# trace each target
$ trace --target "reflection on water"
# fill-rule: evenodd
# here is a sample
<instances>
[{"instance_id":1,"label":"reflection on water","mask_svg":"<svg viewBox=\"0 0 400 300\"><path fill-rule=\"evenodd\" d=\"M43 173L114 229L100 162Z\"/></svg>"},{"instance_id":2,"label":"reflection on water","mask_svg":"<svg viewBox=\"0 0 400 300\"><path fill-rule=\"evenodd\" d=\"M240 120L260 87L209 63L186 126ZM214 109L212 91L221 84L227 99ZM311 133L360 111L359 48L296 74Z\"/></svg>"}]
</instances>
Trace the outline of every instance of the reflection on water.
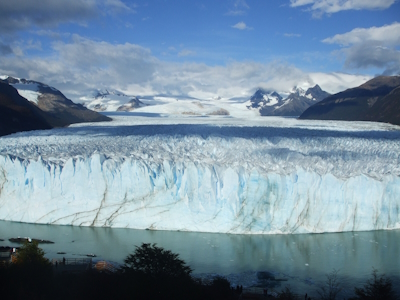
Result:
<instances>
[{"instance_id":1,"label":"reflection on water","mask_svg":"<svg viewBox=\"0 0 400 300\"><path fill-rule=\"evenodd\" d=\"M341 277L351 289L356 285L364 283L371 274L373 267L395 280L400 277L400 260L398 256L400 252L400 230L371 232L289 235L240 235L138 230L28 224L0 221L0 242L0 246L13 245L7 239L19 236L50 240L55 243L41 245L49 258L64 256L69 257L82 256L93 253L100 259L105 259L119 263L141 243L155 243L164 248L176 253L192 267L198 276L206 277L213 273L227 276L233 284L255 285L260 283L281 286L288 284L299 292L313 290L325 280L325 275L334 269L338 270ZM274 276L277 281L263 280L257 271L268 272ZM67 252L63 256L56 253L60 251Z\"/></svg>"}]
</instances>

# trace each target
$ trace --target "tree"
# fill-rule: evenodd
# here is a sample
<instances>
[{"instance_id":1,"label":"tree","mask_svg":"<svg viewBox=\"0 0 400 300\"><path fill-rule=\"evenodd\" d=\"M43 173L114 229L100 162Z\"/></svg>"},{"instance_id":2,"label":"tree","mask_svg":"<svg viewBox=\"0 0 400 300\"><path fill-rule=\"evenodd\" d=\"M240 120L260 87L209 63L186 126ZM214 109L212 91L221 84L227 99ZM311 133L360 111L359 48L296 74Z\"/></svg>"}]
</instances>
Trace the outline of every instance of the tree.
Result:
<instances>
[{"instance_id":1,"label":"tree","mask_svg":"<svg viewBox=\"0 0 400 300\"><path fill-rule=\"evenodd\" d=\"M218 299L230 299L232 295L231 285L229 281L224 277L220 276L216 276L212 281L210 286L210 290L213 296Z\"/></svg>"},{"instance_id":2,"label":"tree","mask_svg":"<svg viewBox=\"0 0 400 300\"><path fill-rule=\"evenodd\" d=\"M326 277L325 285L321 286L318 291L317 291L320 297L320 299L332 300L336 299L337 295L343 290L341 280L339 280L338 275L338 270L334 269L331 273L327 274Z\"/></svg>"},{"instance_id":3,"label":"tree","mask_svg":"<svg viewBox=\"0 0 400 300\"><path fill-rule=\"evenodd\" d=\"M278 293L278 295L277 299L291 300L298 299L298 297L292 291L290 287L290 285L287 285L282 291Z\"/></svg>"},{"instance_id":4,"label":"tree","mask_svg":"<svg viewBox=\"0 0 400 300\"><path fill-rule=\"evenodd\" d=\"M26 242L23 245L23 246L18 249L16 263L17 265L30 266L41 267L39 266L45 267L49 267L51 264L48 259L44 258L45 253L42 249L38 247L38 242L34 241L30 242L32 243Z\"/></svg>"},{"instance_id":5,"label":"tree","mask_svg":"<svg viewBox=\"0 0 400 300\"><path fill-rule=\"evenodd\" d=\"M142 273L153 278L166 277L190 277L192 270L184 261L179 258L179 255L171 252L155 245L157 244L144 243L139 247L136 246L134 253L127 256L125 260L124 271L133 271Z\"/></svg>"},{"instance_id":6,"label":"tree","mask_svg":"<svg viewBox=\"0 0 400 300\"><path fill-rule=\"evenodd\" d=\"M367 283L365 284L363 288L355 288L356 297L351 299L377 299L375 300L384 299L390 300L393 299L397 299L392 288L392 284L391 280L384 275L378 276L378 272L377 269L373 269L372 274L372 279L368 279Z\"/></svg>"},{"instance_id":7,"label":"tree","mask_svg":"<svg viewBox=\"0 0 400 300\"><path fill-rule=\"evenodd\" d=\"M126 257L124 267L123 265L121 278L129 287L129 296L138 299L157 299L161 300L178 299L198 299L202 288L194 281L190 275L192 270L184 261L179 258L179 255L152 244L143 243L139 248L137 245L134 252Z\"/></svg>"},{"instance_id":8,"label":"tree","mask_svg":"<svg viewBox=\"0 0 400 300\"><path fill-rule=\"evenodd\" d=\"M34 241L31 243L25 242L23 246L18 249L16 262L12 264L10 276L14 278L13 283L13 290L18 291L19 294L17 298L21 299L31 297L36 297L39 299L48 292L48 285L51 284L52 276L52 267L50 261L44 257L44 251L38 247L38 243Z\"/></svg>"}]
</instances>

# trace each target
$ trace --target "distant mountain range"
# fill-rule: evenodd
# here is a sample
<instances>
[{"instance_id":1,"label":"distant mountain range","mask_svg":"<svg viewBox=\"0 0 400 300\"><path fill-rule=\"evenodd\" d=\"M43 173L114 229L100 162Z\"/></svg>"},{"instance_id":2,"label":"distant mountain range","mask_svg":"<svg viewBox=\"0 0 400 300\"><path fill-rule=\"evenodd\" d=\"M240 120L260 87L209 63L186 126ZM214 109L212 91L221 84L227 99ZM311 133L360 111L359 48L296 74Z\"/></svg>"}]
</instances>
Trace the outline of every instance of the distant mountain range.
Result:
<instances>
[{"instance_id":1,"label":"distant mountain range","mask_svg":"<svg viewBox=\"0 0 400 300\"><path fill-rule=\"evenodd\" d=\"M262 89L258 89L249 100L249 105L246 106L250 109L258 109L262 116L300 116L307 108L329 96L330 94L324 91L317 85L312 88L307 89L306 91L301 88L295 87L291 92L288 97L284 99L275 91L271 92Z\"/></svg>"},{"instance_id":2,"label":"distant mountain range","mask_svg":"<svg viewBox=\"0 0 400 300\"><path fill-rule=\"evenodd\" d=\"M45 84L39 82L7 76L0 76L1 87L0 92L0 107L4 115L1 123L3 127L5 134L21 131L39 129L43 129L67 126L74 123L108 121L112 119L90 110L79 104L76 104L67 98L58 90ZM5 112L7 111L11 113L8 116Z\"/></svg>"},{"instance_id":3,"label":"distant mountain range","mask_svg":"<svg viewBox=\"0 0 400 300\"><path fill-rule=\"evenodd\" d=\"M372 121L385 122L400 125L400 76L380 76L371 80L356 88L348 89L344 91L330 96L307 109L300 117L300 119L338 120L357 121Z\"/></svg>"},{"instance_id":4,"label":"distant mountain range","mask_svg":"<svg viewBox=\"0 0 400 300\"><path fill-rule=\"evenodd\" d=\"M104 90L95 90L91 96L80 98L86 102L87 102L86 107L92 110L100 112L105 111L132 111L138 108L145 106L137 97L128 96L121 92L116 90L106 89Z\"/></svg>"},{"instance_id":5,"label":"distant mountain range","mask_svg":"<svg viewBox=\"0 0 400 300\"><path fill-rule=\"evenodd\" d=\"M21 131L67 126L73 123L107 121L111 119L95 111L123 111L128 112L145 106L144 111L155 113L161 112L174 114L197 115L230 114L243 116L243 112L265 116L300 116L300 119L309 119L387 122L400 125L400 76L383 76L377 77L356 88L351 89L332 95L324 91L317 85L306 90L295 86L286 99L276 92L258 89L248 101L234 104L222 100L190 101L184 97L182 102L177 98L166 97L163 101L155 97L151 98L141 98L153 105L147 106L138 97L128 96L116 90L95 90L90 96L81 98L86 104L77 104L68 99L58 90L40 82L0 75L0 136Z\"/></svg>"}]
</instances>

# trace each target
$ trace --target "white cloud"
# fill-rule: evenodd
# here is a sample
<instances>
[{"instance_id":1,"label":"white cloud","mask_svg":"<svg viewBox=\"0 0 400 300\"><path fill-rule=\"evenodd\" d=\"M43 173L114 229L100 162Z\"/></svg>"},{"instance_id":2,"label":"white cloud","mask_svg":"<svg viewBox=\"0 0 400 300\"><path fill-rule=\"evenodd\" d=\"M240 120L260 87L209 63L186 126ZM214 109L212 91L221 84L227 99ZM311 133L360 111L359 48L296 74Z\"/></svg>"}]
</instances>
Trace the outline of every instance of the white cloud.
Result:
<instances>
[{"instance_id":1,"label":"white cloud","mask_svg":"<svg viewBox=\"0 0 400 300\"><path fill-rule=\"evenodd\" d=\"M21 57L25 55L25 52L29 52L31 50L42 51L42 45L41 41L32 39L29 39L25 40L20 40L11 42L9 45L3 44L2 44L0 39L0 53L3 55L13 54L16 56Z\"/></svg>"},{"instance_id":2,"label":"white cloud","mask_svg":"<svg viewBox=\"0 0 400 300\"><path fill-rule=\"evenodd\" d=\"M5 44L0 41L0 55L7 55L13 53L12 49L11 49L10 45Z\"/></svg>"},{"instance_id":3,"label":"white cloud","mask_svg":"<svg viewBox=\"0 0 400 300\"><path fill-rule=\"evenodd\" d=\"M34 26L41 28L55 27L61 23L72 22L83 24L88 20L97 16L102 13L106 14L126 13L135 13L134 9L135 5L128 5L120 0L56 0L15 0L11 1L5 0L0 0L0 33L12 33L16 31L32 28Z\"/></svg>"},{"instance_id":4,"label":"white cloud","mask_svg":"<svg viewBox=\"0 0 400 300\"><path fill-rule=\"evenodd\" d=\"M120 0L105 0L104 3L104 4L107 8L107 10L112 12L113 13L122 13L120 12L129 13L136 13L136 11L132 8L137 6L135 5L129 6Z\"/></svg>"},{"instance_id":5,"label":"white cloud","mask_svg":"<svg viewBox=\"0 0 400 300\"><path fill-rule=\"evenodd\" d=\"M335 72L331 73L323 73L317 72L315 73L310 73L309 76L313 83L318 83L322 89L332 94L350 88L356 87L373 78L369 75L358 75L342 73Z\"/></svg>"},{"instance_id":6,"label":"white cloud","mask_svg":"<svg viewBox=\"0 0 400 300\"><path fill-rule=\"evenodd\" d=\"M225 14L225 15L230 16L237 16L244 15L246 12L242 10L231 10L226 13Z\"/></svg>"},{"instance_id":7,"label":"white cloud","mask_svg":"<svg viewBox=\"0 0 400 300\"><path fill-rule=\"evenodd\" d=\"M193 56L197 54L195 53L197 52L186 49L184 49L178 53L178 56L180 57L189 56Z\"/></svg>"},{"instance_id":8,"label":"white cloud","mask_svg":"<svg viewBox=\"0 0 400 300\"><path fill-rule=\"evenodd\" d=\"M388 75L400 75L400 51L396 50L392 48L383 47L379 45L374 44L362 43L364 44L357 45L345 50L346 58L345 62L345 66L349 68L365 69L370 67L374 67L383 70L381 74Z\"/></svg>"},{"instance_id":9,"label":"white cloud","mask_svg":"<svg viewBox=\"0 0 400 300\"><path fill-rule=\"evenodd\" d=\"M341 11L350 10L381 10L389 8L390 6L394 4L396 0L290 0L292 8L293 7L308 6L307 9L313 12L314 17L318 17L325 13L328 14L336 13Z\"/></svg>"},{"instance_id":10,"label":"white cloud","mask_svg":"<svg viewBox=\"0 0 400 300\"><path fill-rule=\"evenodd\" d=\"M284 33L284 36L287 37L301 37L301 34L289 33Z\"/></svg>"},{"instance_id":11,"label":"white cloud","mask_svg":"<svg viewBox=\"0 0 400 300\"><path fill-rule=\"evenodd\" d=\"M34 40L31 39L29 40L25 43L25 48L27 49L42 50L42 46L40 41Z\"/></svg>"},{"instance_id":12,"label":"white cloud","mask_svg":"<svg viewBox=\"0 0 400 300\"><path fill-rule=\"evenodd\" d=\"M356 28L349 32L342 34L337 34L334 36L323 40L324 43L335 44L339 44L343 46L348 46L354 44L365 43L363 42L373 41L392 46L396 45L400 45L400 23L393 23L393 24L380 27L362 28Z\"/></svg>"},{"instance_id":13,"label":"white cloud","mask_svg":"<svg viewBox=\"0 0 400 300\"><path fill-rule=\"evenodd\" d=\"M241 30L250 30L254 29L252 27L248 27L244 22L240 22L236 24L231 27L234 28Z\"/></svg>"},{"instance_id":14,"label":"white cloud","mask_svg":"<svg viewBox=\"0 0 400 300\"><path fill-rule=\"evenodd\" d=\"M292 7L296 7L306 5L311 4L315 2L315 0L291 0L291 5Z\"/></svg>"},{"instance_id":15,"label":"white cloud","mask_svg":"<svg viewBox=\"0 0 400 300\"><path fill-rule=\"evenodd\" d=\"M248 9L250 8L246 1L244 0L236 0L234 4L235 7L237 8L242 7Z\"/></svg>"},{"instance_id":16,"label":"white cloud","mask_svg":"<svg viewBox=\"0 0 400 300\"><path fill-rule=\"evenodd\" d=\"M245 0L236 0L233 6L233 9L231 9L224 15L231 16L237 16L246 14L246 10L251 9Z\"/></svg>"},{"instance_id":17,"label":"white cloud","mask_svg":"<svg viewBox=\"0 0 400 300\"><path fill-rule=\"evenodd\" d=\"M55 1L51 0L32 0L28 1L24 0L16 0L10 1L2 0L0 3L0 31L6 33L24 29L34 26L44 27L55 26L64 22L76 21L77 22L84 21L97 15L98 13L98 9L95 0L77 0L73 1L67 0L59 0Z\"/></svg>"},{"instance_id":18,"label":"white cloud","mask_svg":"<svg viewBox=\"0 0 400 300\"><path fill-rule=\"evenodd\" d=\"M69 62L72 67L80 69L83 68L93 72L94 76L99 76L98 80L102 81L101 76L104 75L114 76L115 78L124 82L128 80L141 81L146 81L150 77L154 70L153 66L156 60L151 54L149 49L144 48L140 46L128 43L122 44L112 44L105 42L99 42L84 38L73 34L71 43L57 42L53 44L53 48L65 63ZM126 76L132 77L129 79L124 77Z\"/></svg>"},{"instance_id":19,"label":"white cloud","mask_svg":"<svg viewBox=\"0 0 400 300\"><path fill-rule=\"evenodd\" d=\"M70 33L61 33L56 31L48 30L41 29L41 30L34 31L33 33L39 36L47 36L53 39L60 39L63 37L69 37L70 35Z\"/></svg>"},{"instance_id":20,"label":"white cloud","mask_svg":"<svg viewBox=\"0 0 400 300\"><path fill-rule=\"evenodd\" d=\"M263 87L281 92L290 90L294 86L305 82L311 86L317 83L323 88L328 87L330 92L336 92L347 87L352 78L357 77L350 75L346 78L329 74L309 74L291 65L277 61L265 64L252 61L238 62L232 62L226 65L209 66L201 63L181 63L161 61L153 56L149 50L140 46L128 43L122 44L114 44L87 39L74 34L69 42L58 41L53 43L53 53L47 57L17 57L13 55L0 56L0 74L4 74L41 81L59 89L74 101L79 101L80 96L87 96L87 91L94 88L114 88L133 95L152 95L163 94L213 98L219 96L223 98L244 97L250 97L256 87Z\"/></svg>"},{"instance_id":21,"label":"white cloud","mask_svg":"<svg viewBox=\"0 0 400 300\"><path fill-rule=\"evenodd\" d=\"M330 44L338 44L344 47L340 51L345 57L345 66L349 68L366 68L373 67L383 69L383 73L388 75L397 74L400 72L400 52L396 49L400 44L400 23L393 23L393 24L380 27L362 28L356 28L349 32L324 39L322 42Z\"/></svg>"},{"instance_id":22,"label":"white cloud","mask_svg":"<svg viewBox=\"0 0 400 300\"><path fill-rule=\"evenodd\" d=\"M24 56L24 52L22 48L20 47L22 46L17 46L19 45L15 46L12 47L13 53L15 55L18 57L20 57Z\"/></svg>"}]
</instances>

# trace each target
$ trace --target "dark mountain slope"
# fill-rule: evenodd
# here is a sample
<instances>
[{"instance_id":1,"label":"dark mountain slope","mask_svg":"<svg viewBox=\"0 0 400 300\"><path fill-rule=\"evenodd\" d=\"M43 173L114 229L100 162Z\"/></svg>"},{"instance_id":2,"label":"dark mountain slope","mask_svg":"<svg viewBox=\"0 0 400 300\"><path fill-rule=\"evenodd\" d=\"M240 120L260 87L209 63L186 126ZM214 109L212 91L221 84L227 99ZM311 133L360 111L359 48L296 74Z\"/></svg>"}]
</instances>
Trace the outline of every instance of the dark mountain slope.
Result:
<instances>
[{"instance_id":1,"label":"dark mountain slope","mask_svg":"<svg viewBox=\"0 0 400 300\"><path fill-rule=\"evenodd\" d=\"M108 121L112 119L88 109L82 105L73 102L62 94L59 90L42 83L30 80L13 78L12 76L2 81L4 82L16 86L17 90L23 90L26 85L27 90L31 90L33 85L36 87L39 94L36 105L43 111L46 112L46 121L54 127L60 127L67 126L74 123L91 122Z\"/></svg>"},{"instance_id":2,"label":"dark mountain slope","mask_svg":"<svg viewBox=\"0 0 400 300\"><path fill-rule=\"evenodd\" d=\"M45 113L43 112L33 104L18 94L17 90L10 85L0 82L0 136L23 131L47 129L51 128L45 118Z\"/></svg>"},{"instance_id":3,"label":"dark mountain slope","mask_svg":"<svg viewBox=\"0 0 400 300\"><path fill-rule=\"evenodd\" d=\"M400 87L400 76L379 76L358 87L346 90L342 92L335 94L312 106L305 111L300 117L300 119L342 120L355 121L372 121L389 122L395 124L399 124L400 120L398 116L400 108L399 104L399 94L398 87Z\"/></svg>"},{"instance_id":4,"label":"dark mountain slope","mask_svg":"<svg viewBox=\"0 0 400 300\"><path fill-rule=\"evenodd\" d=\"M378 102L373 106L374 110L369 112L366 116L368 120L380 122L386 122L398 125L400 125L400 86L393 90L386 96L382 100Z\"/></svg>"}]
</instances>

